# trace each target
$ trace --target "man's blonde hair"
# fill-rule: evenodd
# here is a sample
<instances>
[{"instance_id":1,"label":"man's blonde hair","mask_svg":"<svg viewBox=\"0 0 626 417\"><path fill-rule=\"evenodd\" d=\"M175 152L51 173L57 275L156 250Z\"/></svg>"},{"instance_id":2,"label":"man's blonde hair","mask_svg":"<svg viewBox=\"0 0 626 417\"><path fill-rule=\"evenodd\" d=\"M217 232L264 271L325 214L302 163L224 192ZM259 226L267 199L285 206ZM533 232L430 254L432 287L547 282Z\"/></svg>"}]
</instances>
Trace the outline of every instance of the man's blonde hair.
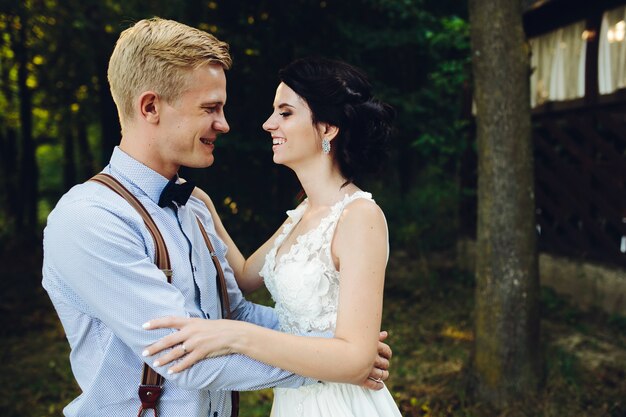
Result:
<instances>
[{"instance_id":1,"label":"man's blonde hair","mask_svg":"<svg viewBox=\"0 0 626 417\"><path fill-rule=\"evenodd\" d=\"M109 61L108 78L112 95L118 109L121 125L133 119L133 102L142 91L153 90L169 103L175 102L186 89L187 74L192 70L207 64L217 64L228 70L232 63L228 45L210 34L175 21L158 18L143 19L122 32Z\"/></svg>"}]
</instances>

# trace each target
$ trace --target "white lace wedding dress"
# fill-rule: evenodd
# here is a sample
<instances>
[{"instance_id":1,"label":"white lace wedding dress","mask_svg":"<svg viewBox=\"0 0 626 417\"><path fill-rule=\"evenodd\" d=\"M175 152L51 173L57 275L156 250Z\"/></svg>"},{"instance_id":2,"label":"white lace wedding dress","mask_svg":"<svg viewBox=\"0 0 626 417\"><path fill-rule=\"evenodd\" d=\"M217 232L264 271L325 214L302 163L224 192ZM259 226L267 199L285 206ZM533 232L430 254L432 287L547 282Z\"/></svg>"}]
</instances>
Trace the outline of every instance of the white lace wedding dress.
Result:
<instances>
[{"instance_id":1,"label":"white lace wedding dress","mask_svg":"<svg viewBox=\"0 0 626 417\"><path fill-rule=\"evenodd\" d=\"M275 308L282 331L297 334L334 331L336 324L339 289L339 273L335 268L331 257L330 248L336 225L343 210L351 202L360 198L372 200L371 194L359 190L335 204L328 215L323 219L317 227L300 236L290 249L277 260L276 256L278 248L300 220L307 205L307 199L295 209L287 212L292 221L284 226L282 233L277 237L273 247L267 255L261 274L275 302ZM326 382L320 382L297 389L275 388L274 393L274 400L271 417L394 417L401 415L390 393L386 387L378 392L350 384Z\"/></svg>"}]
</instances>

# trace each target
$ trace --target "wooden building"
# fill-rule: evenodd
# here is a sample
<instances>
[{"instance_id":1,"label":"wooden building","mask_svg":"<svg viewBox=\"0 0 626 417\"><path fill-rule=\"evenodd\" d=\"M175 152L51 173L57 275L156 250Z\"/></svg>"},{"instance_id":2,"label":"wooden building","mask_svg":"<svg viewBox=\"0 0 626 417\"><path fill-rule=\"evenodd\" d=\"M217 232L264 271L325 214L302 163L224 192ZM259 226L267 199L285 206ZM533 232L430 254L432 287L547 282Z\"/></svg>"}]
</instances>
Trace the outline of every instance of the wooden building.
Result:
<instances>
[{"instance_id":1,"label":"wooden building","mask_svg":"<svg viewBox=\"0 0 626 417\"><path fill-rule=\"evenodd\" d=\"M537 217L540 249L548 252L626 266L626 0L565 1L553 0L537 2L530 6L524 16L525 29L531 45L531 99L535 153Z\"/></svg>"},{"instance_id":2,"label":"wooden building","mask_svg":"<svg viewBox=\"0 0 626 417\"><path fill-rule=\"evenodd\" d=\"M531 47L531 99L534 146L535 150L536 212L539 249L543 252L578 260L596 262L621 268L626 267L626 0L543 0L529 4L524 14L524 25ZM463 210L471 206L475 202L465 202ZM466 230L475 228L475 221Z\"/></svg>"}]
</instances>

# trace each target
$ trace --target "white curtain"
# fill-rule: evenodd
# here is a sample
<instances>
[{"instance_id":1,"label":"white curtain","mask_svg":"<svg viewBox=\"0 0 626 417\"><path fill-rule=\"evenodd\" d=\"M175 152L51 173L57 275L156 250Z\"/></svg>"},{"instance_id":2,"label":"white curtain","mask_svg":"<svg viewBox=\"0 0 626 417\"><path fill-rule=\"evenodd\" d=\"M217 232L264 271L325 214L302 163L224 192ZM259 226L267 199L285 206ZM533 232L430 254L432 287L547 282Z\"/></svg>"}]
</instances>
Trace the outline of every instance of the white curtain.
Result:
<instances>
[{"instance_id":1,"label":"white curtain","mask_svg":"<svg viewBox=\"0 0 626 417\"><path fill-rule=\"evenodd\" d=\"M534 107L548 101L568 100L583 97L585 90L585 64L587 43L585 39L585 22L581 21L529 40L532 48L531 65L533 71L531 75L531 106Z\"/></svg>"},{"instance_id":2,"label":"white curtain","mask_svg":"<svg viewBox=\"0 0 626 417\"><path fill-rule=\"evenodd\" d=\"M608 94L626 86L626 5L621 7L605 12L603 16L600 32L599 45L598 68L599 85L598 86L600 94Z\"/></svg>"}]
</instances>

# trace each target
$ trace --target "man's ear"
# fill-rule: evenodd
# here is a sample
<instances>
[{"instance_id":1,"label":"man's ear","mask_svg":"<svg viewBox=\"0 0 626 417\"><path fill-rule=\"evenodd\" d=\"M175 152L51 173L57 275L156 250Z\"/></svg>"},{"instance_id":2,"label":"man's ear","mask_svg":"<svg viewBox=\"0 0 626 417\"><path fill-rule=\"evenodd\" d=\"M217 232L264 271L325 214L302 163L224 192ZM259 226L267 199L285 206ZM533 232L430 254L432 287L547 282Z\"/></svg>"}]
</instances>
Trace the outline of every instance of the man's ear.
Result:
<instances>
[{"instance_id":1,"label":"man's ear","mask_svg":"<svg viewBox=\"0 0 626 417\"><path fill-rule=\"evenodd\" d=\"M149 123L159 123L159 115L160 107L162 103L159 96L154 92L150 91L146 91L141 94L138 100L139 102L139 111L140 117Z\"/></svg>"},{"instance_id":2,"label":"man's ear","mask_svg":"<svg viewBox=\"0 0 626 417\"><path fill-rule=\"evenodd\" d=\"M327 139L327 140L331 141L337 136L339 132L339 128L337 126L331 125L327 123L322 123L320 124L322 137Z\"/></svg>"}]
</instances>

